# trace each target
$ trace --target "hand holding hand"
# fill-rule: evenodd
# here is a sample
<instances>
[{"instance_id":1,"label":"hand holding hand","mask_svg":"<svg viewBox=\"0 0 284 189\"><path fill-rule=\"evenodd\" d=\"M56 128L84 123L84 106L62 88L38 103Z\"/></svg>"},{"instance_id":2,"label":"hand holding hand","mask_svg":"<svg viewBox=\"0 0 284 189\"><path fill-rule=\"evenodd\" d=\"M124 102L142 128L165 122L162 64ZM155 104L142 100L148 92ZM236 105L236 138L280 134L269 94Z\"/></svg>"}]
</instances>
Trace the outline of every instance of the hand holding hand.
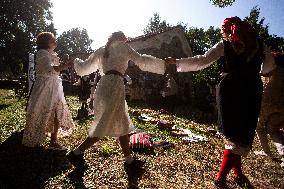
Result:
<instances>
[{"instance_id":1,"label":"hand holding hand","mask_svg":"<svg viewBox=\"0 0 284 189\"><path fill-rule=\"evenodd\" d=\"M171 57L168 57L164 59L165 63L168 64L175 64L176 63L176 59Z\"/></svg>"},{"instance_id":2,"label":"hand holding hand","mask_svg":"<svg viewBox=\"0 0 284 189\"><path fill-rule=\"evenodd\" d=\"M70 58L67 63L68 67L74 67L74 58Z\"/></svg>"},{"instance_id":3,"label":"hand holding hand","mask_svg":"<svg viewBox=\"0 0 284 189\"><path fill-rule=\"evenodd\" d=\"M63 54L61 58L62 62L68 62L69 58L69 55L67 54Z\"/></svg>"}]
</instances>

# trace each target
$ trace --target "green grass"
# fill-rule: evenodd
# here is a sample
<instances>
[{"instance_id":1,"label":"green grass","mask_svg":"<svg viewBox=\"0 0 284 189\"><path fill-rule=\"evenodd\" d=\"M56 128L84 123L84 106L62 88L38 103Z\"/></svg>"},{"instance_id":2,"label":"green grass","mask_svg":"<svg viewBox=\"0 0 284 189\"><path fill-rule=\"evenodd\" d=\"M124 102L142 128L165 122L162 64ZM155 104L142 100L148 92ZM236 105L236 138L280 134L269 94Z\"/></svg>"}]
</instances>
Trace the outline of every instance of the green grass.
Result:
<instances>
[{"instance_id":1,"label":"green grass","mask_svg":"<svg viewBox=\"0 0 284 189\"><path fill-rule=\"evenodd\" d=\"M0 90L0 143L1 143L13 133L13 132L18 131L24 128L25 122L25 116L26 114L25 109L26 101L24 100L18 100L14 95L13 91L9 90L9 91L4 90Z\"/></svg>"},{"instance_id":2,"label":"green grass","mask_svg":"<svg viewBox=\"0 0 284 189\"><path fill-rule=\"evenodd\" d=\"M0 90L0 188L71 188L126 188L130 182L123 168L123 156L118 143L114 138L105 137L86 152L84 156L89 167L82 176L82 180L75 182L70 175L74 174L74 169L68 162L64 154L54 151L48 150L45 144L44 149L31 151L21 148L19 138L17 132L23 130L25 125L25 109L26 101L15 98L13 92L8 90ZM215 188L213 180L220 166L223 149L223 141L221 137L208 132L207 127L215 128L214 123L206 123L199 112L185 106L177 107L177 115L160 114L158 108L152 108L142 103L130 103L129 108L130 112L136 112L139 114L145 114L155 119L161 119L180 127L189 129L196 133L207 137L210 141L197 143L184 143L180 138L171 136L170 132L166 130L160 130L155 123L145 122L147 123L140 122L135 117L131 117L136 128L140 129L154 137L171 142L174 146L167 149L159 148L155 149L154 154L140 153L134 153L138 158L146 161L145 170L147 171L141 176L137 182L138 188ZM247 158L243 158L243 170L252 183L257 188L283 188L284 184L284 171L280 168L279 164L267 158L258 156L250 153ZM92 118L74 122L76 126L71 136L60 138L59 141L70 150L79 145L86 137ZM68 105L73 117L76 117L76 112L80 105L77 97L69 96L67 98ZM230 188L239 188L232 180L232 174L228 175L228 184ZM256 140L252 150L259 150L260 148L258 141ZM76 178L80 178L77 174Z\"/></svg>"}]
</instances>

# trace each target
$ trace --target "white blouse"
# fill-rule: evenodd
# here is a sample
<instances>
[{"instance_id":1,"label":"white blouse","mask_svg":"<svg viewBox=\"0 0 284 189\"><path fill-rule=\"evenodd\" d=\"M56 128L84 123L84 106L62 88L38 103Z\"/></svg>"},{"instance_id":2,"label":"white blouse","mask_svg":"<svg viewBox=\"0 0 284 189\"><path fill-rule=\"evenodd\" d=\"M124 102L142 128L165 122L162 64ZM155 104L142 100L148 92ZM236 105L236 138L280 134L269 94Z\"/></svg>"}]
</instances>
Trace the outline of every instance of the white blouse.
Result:
<instances>
[{"instance_id":1,"label":"white blouse","mask_svg":"<svg viewBox=\"0 0 284 189\"><path fill-rule=\"evenodd\" d=\"M184 58L176 60L177 70L179 72L183 72L196 71L201 70L208 67L219 59L220 57L224 56L224 45L223 41L221 41L215 45L211 48L203 55L197 55L193 57ZM274 60L274 59L269 48L264 44L264 50L265 58L262 65L261 72L259 73L266 74L272 71L276 66Z\"/></svg>"},{"instance_id":2,"label":"white blouse","mask_svg":"<svg viewBox=\"0 0 284 189\"><path fill-rule=\"evenodd\" d=\"M99 69L100 73L105 73L110 70L115 70L119 72L124 75L126 70L128 66L128 61L130 60L134 62L142 71L146 71L155 73L160 74L164 74L166 69L164 60L148 55L142 55L137 52L133 49L127 44L118 41L111 44L109 48L109 56L107 59L103 58L105 49L103 46L90 55L87 60L83 61L79 59L75 59L74 63L74 67L78 75L82 76L84 75L88 75L93 72Z\"/></svg>"}]
</instances>

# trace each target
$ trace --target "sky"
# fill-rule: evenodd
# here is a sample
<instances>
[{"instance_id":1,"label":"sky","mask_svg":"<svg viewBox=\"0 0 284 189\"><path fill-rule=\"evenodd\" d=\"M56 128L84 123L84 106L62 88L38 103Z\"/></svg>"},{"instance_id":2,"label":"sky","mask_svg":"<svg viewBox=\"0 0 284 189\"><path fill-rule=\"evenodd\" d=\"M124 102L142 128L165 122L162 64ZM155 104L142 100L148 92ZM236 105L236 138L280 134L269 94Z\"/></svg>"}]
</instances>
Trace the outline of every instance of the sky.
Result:
<instances>
[{"instance_id":1,"label":"sky","mask_svg":"<svg viewBox=\"0 0 284 189\"><path fill-rule=\"evenodd\" d=\"M255 6L260 7L260 18L265 17L265 23L269 25L269 33L280 37L284 37L284 0L237 0L232 6L224 8L220 8L213 6L209 0L51 0L53 6L51 10L53 14L53 21L57 30L58 36L63 32L75 27L84 28L88 31L88 35L93 41L92 48L96 49L104 45L111 33L120 30L124 32L127 37L135 37L143 35L143 30L149 22L150 18L153 17L154 13L158 13L161 19L172 25L182 22L188 25L188 27L195 27L207 29L210 26L219 27L224 18L234 16L238 16L242 19L249 15L251 9Z\"/></svg>"}]
</instances>

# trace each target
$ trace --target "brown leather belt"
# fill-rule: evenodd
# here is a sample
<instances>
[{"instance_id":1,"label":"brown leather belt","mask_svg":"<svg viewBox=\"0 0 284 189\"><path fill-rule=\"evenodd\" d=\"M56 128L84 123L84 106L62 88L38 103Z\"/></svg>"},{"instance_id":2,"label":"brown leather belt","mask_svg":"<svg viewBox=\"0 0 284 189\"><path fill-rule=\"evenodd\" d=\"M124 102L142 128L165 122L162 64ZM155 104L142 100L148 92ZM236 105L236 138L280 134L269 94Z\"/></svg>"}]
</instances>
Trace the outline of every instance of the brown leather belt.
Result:
<instances>
[{"instance_id":1,"label":"brown leather belt","mask_svg":"<svg viewBox=\"0 0 284 189\"><path fill-rule=\"evenodd\" d=\"M123 78L125 78L123 77L125 76L118 71L114 70L110 70L106 72L105 75L111 75L109 74L117 75Z\"/></svg>"}]
</instances>

